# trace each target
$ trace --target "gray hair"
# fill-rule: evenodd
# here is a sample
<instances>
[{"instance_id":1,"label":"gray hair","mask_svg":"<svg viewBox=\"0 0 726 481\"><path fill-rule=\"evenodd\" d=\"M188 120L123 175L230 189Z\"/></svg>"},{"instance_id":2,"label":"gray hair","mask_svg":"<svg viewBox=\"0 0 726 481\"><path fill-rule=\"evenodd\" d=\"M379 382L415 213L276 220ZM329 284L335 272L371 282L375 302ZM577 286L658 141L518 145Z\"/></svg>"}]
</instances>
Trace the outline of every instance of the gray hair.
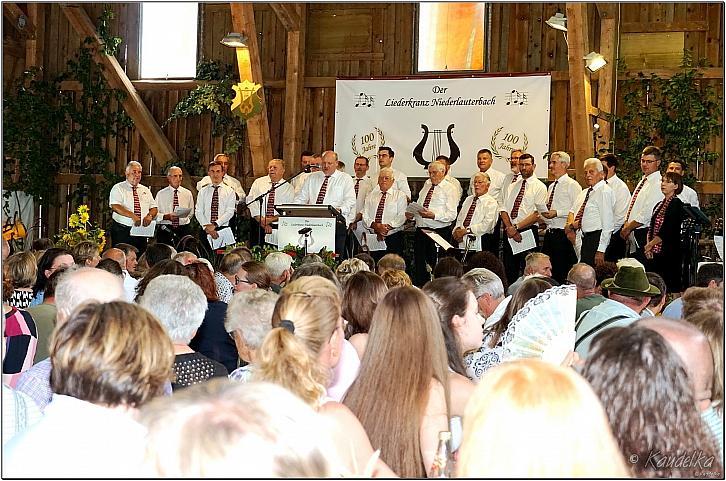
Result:
<instances>
[{"instance_id":1,"label":"gray hair","mask_svg":"<svg viewBox=\"0 0 726 481\"><path fill-rule=\"evenodd\" d=\"M567 275L567 280L572 283L578 288L584 290L589 290L594 289L597 285L596 273L593 267L585 263L576 263L570 270Z\"/></svg>"},{"instance_id":2,"label":"gray hair","mask_svg":"<svg viewBox=\"0 0 726 481\"><path fill-rule=\"evenodd\" d=\"M125 173L128 174L133 166L138 167L138 168L143 170L143 168L141 164L137 161L130 161L127 165L125 169Z\"/></svg>"},{"instance_id":3,"label":"gray hair","mask_svg":"<svg viewBox=\"0 0 726 481\"><path fill-rule=\"evenodd\" d=\"M561 151L557 151L550 154L550 158L556 156L558 157L558 161L563 163L567 166L569 167L571 160L570 156L567 152Z\"/></svg>"},{"instance_id":4,"label":"gray hair","mask_svg":"<svg viewBox=\"0 0 726 481\"><path fill-rule=\"evenodd\" d=\"M486 183L490 184L491 182L490 176L487 173L483 172L478 172L474 174L473 179L475 179L478 177L482 177L485 179Z\"/></svg>"},{"instance_id":5,"label":"gray hair","mask_svg":"<svg viewBox=\"0 0 726 481\"><path fill-rule=\"evenodd\" d=\"M273 278L278 278L283 275L283 273L291 268L292 262L291 256L282 252L272 252L264 258L264 263Z\"/></svg>"},{"instance_id":6,"label":"gray hair","mask_svg":"<svg viewBox=\"0 0 726 481\"><path fill-rule=\"evenodd\" d=\"M174 260L183 264L190 262L196 261L198 259L197 255L192 252L188 251L182 251L173 256L173 260Z\"/></svg>"},{"instance_id":7,"label":"gray hair","mask_svg":"<svg viewBox=\"0 0 726 481\"><path fill-rule=\"evenodd\" d=\"M386 175L391 176L389 177L394 178L394 172L392 168L390 167L386 167L379 170L378 176L380 179L380 176L385 174Z\"/></svg>"},{"instance_id":8,"label":"gray hair","mask_svg":"<svg viewBox=\"0 0 726 481\"><path fill-rule=\"evenodd\" d=\"M583 164L583 168L587 168L590 164L595 166L597 171L599 172L603 172L603 167L602 163L599 159L595 158L589 158L585 160Z\"/></svg>"},{"instance_id":9,"label":"gray hair","mask_svg":"<svg viewBox=\"0 0 726 481\"><path fill-rule=\"evenodd\" d=\"M492 298L497 299L503 298L505 296L503 284L500 278L495 273L488 269L484 268L473 268L462 276L462 279L466 281L471 285L474 295L478 298L485 294L489 294Z\"/></svg>"},{"instance_id":10,"label":"gray hair","mask_svg":"<svg viewBox=\"0 0 726 481\"><path fill-rule=\"evenodd\" d=\"M139 305L143 307L156 316L173 342L178 343L188 344L202 323L207 309L207 300L200 286L186 276L178 275L162 275L150 281L139 301Z\"/></svg>"},{"instance_id":11,"label":"gray hair","mask_svg":"<svg viewBox=\"0 0 726 481\"><path fill-rule=\"evenodd\" d=\"M369 271L368 265L362 260L357 258L352 258L344 261L336 268L335 273L341 285L344 286L348 278L354 274L361 271Z\"/></svg>"},{"instance_id":12,"label":"gray hair","mask_svg":"<svg viewBox=\"0 0 726 481\"><path fill-rule=\"evenodd\" d=\"M82 267L80 268L72 268L63 273L55 291L55 302L57 310L57 321L62 322L68 319L73 311L80 305L87 301L96 301L102 303L125 299L123 284L121 278L103 270L90 267Z\"/></svg>"},{"instance_id":13,"label":"gray hair","mask_svg":"<svg viewBox=\"0 0 726 481\"><path fill-rule=\"evenodd\" d=\"M167 170L166 174L167 176L171 175L172 170L179 170L179 172L183 174L183 171L181 167L175 165L171 165Z\"/></svg>"},{"instance_id":14,"label":"gray hair","mask_svg":"<svg viewBox=\"0 0 726 481\"><path fill-rule=\"evenodd\" d=\"M225 315L225 328L227 332L238 332L246 344L250 349L255 350L260 347L268 332L272 329L271 321L274 308L279 295L273 292L260 289L255 289L248 291L243 291L235 294L229 304Z\"/></svg>"},{"instance_id":15,"label":"gray hair","mask_svg":"<svg viewBox=\"0 0 726 481\"><path fill-rule=\"evenodd\" d=\"M437 166L441 168L445 173L446 169L446 166L444 162L437 160L434 161L430 163L427 170L430 171L432 166Z\"/></svg>"}]
</instances>

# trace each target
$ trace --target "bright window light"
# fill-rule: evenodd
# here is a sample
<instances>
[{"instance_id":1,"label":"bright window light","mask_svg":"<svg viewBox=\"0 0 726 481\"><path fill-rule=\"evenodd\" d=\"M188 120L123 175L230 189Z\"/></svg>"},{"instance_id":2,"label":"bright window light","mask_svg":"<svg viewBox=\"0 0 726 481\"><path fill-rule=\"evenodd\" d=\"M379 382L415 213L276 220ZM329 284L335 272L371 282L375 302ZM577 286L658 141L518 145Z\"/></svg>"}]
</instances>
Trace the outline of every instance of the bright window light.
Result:
<instances>
[{"instance_id":1,"label":"bright window light","mask_svg":"<svg viewBox=\"0 0 726 481\"><path fill-rule=\"evenodd\" d=\"M483 70L484 66L484 21L485 3L466 2L436 3L419 3L417 67L419 72L434 71Z\"/></svg>"},{"instance_id":2,"label":"bright window light","mask_svg":"<svg viewBox=\"0 0 726 481\"><path fill-rule=\"evenodd\" d=\"M198 3L192 3L150 2L142 4L141 43L141 77L146 79L173 78L194 78L196 74L197 48L197 31Z\"/></svg>"}]
</instances>

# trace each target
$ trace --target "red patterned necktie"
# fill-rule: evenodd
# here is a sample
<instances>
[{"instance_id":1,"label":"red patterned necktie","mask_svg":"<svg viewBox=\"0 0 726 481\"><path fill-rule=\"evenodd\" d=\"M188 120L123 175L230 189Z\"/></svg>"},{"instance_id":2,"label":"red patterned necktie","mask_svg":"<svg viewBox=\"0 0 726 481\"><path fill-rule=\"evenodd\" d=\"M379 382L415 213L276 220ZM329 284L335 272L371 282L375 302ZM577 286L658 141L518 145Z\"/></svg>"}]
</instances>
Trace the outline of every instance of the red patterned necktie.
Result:
<instances>
[{"instance_id":1,"label":"red patterned necktie","mask_svg":"<svg viewBox=\"0 0 726 481\"><path fill-rule=\"evenodd\" d=\"M647 177L644 177L638 185L634 192L625 218L626 220L626 224L629 219L630 214L636 201L636 199L640 191L645 184L647 180Z\"/></svg>"},{"instance_id":2,"label":"red patterned necktie","mask_svg":"<svg viewBox=\"0 0 726 481\"><path fill-rule=\"evenodd\" d=\"M519 178L519 175L521 174L514 174L512 178L511 183L512 184L516 183Z\"/></svg>"},{"instance_id":3,"label":"red patterned necktie","mask_svg":"<svg viewBox=\"0 0 726 481\"><path fill-rule=\"evenodd\" d=\"M474 214L477 205L478 199L478 197L474 197L466 216L463 225L466 228L468 228L470 224Z\"/></svg>"},{"instance_id":4,"label":"red patterned necktie","mask_svg":"<svg viewBox=\"0 0 726 481\"><path fill-rule=\"evenodd\" d=\"M218 219L219 199L219 194L218 192L219 186L214 186L214 190L211 201L211 205L210 222L214 223Z\"/></svg>"},{"instance_id":5,"label":"red patterned necktie","mask_svg":"<svg viewBox=\"0 0 726 481\"><path fill-rule=\"evenodd\" d=\"M376 223L381 223L384 210L386 196L388 192L382 192L381 198L378 205L374 221Z\"/></svg>"},{"instance_id":6,"label":"red patterned necktie","mask_svg":"<svg viewBox=\"0 0 726 481\"><path fill-rule=\"evenodd\" d=\"M324 200L326 194L328 182L330 176L325 176L324 182L322 183L316 202L316 204L322 204Z\"/></svg>"},{"instance_id":7,"label":"red patterned necktie","mask_svg":"<svg viewBox=\"0 0 726 481\"><path fill-rule=\"evenodd\" d=\"M575 223L581 231L582 227L581 222L584 215L585 208L589 198L591 191L592 193L593 187L589 187L586 194L585 198L575 218Z\"/></svg>"},{"instance_id":8,"label":"red patterned necktie","mask_svg":"<svg viewBox=\"0 0 726 481\"><path fill-rule=\"evenodd\" d=\"M269 193L267 201L266 211L265 215L269 217L274 215L275 196L276 188ZM272 182L272 187L274 188L276 186L277 182Z\"/></svg>"},{"instance_id":9,"label":"red patterned necktie","mask_svg":"<svg viewBox=\"0 0 726 481\"><path fill-rule=\"evenodd\" d=\"M512 209L510 213L510 220L517 218L520 206L523 199L525 193L526 183L526 179L522 179L522 184L519 192L516 198Z\"/></svg>"},{"instance_id":10,"label":"red patterned necktie","mask_svg":"<svg viewBox=\"0 0 726 481\"><path fill-rule=\"evenodd\" d=\"M172 212L175 212L176 208L179 206L178 191L177 189L174 189L173 199L172 206ZM172 220L172 226L175 227L179 227L179 218L175 216Z\"/></svg>"},{"instance_id":11,"label":"red patterned necktie","mask_svg":"<svg viewBox=\"0 0 726 481\"><path fill-rule=\"evenodd\" d=\"M356 196L357 199L359 192L359 185L362 179L360 178L356 178L356 182L354 188Z\"/></svg>"},{"instance_id":12,"label":"red patterned necktie","mask_svg":"<svg viewBox=\"0 0 726 481\"><path fill-rule=\"evenodd\" d=\"M431 201L434 189L437 186L432 184L425 198L423 205L424 208L428 209L430 202Z\"/></svg>"},{"instance_id":13,"label":"red patterned necktie","mask_svg":"<svg viewBox=\"0 0 726 481\"><path fill-rule=\"evenodd\" d=\"M551 208L553 201L555 190L558 183L558 180L556 180L553 185L548 199L546 204L547 210L551 210Z\"/></svg>"},{"instance_id":14,"label":"red patterned necktie","mask_svg":"<svg viewBox=\"0 0 726 481\"><path fill-rule=\"evenodd\" d=\"M134 214L139 217L141 217L141 208L140 201L137 190L137 186L132 186L133 195L134 207Z\"/></svg>"},{"instance_id":15,"label":"red patterned necktie","mask_svg":"<svg viewBox=\"0 0 726 481\"><path fill-rule=\"evenodd\" d=\"M658 236L664 220L667 208L671 201L675 196L671 196L671 197L662 201L658 207L653 228L648 230L647 239L649 243L655 236ZM660 253L662 249L662 243L653 246L653 253L656 254Z\"/></svg>"}]
</instances>

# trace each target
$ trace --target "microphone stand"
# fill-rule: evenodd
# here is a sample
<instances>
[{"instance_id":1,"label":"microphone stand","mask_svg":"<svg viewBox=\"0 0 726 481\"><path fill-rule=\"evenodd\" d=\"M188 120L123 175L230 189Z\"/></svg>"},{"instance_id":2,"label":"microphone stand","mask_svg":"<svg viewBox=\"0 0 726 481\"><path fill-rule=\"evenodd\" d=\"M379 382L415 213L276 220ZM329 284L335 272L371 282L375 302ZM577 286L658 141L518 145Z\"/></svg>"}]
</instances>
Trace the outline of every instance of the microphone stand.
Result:
<instances>
[{"instance_id":1,"label":"microphone stand","mask_svg":"<svg viewBox=\"0 0 726 481\"><path fill-rule=\"evenodd\" d=\"M466 239L465 248L462 260L462 263L465 263L467 255L471 247L471 244L474 240L476 236L473 234L467 234L465 235Z\"/></svg>"},{"instance_id":2,"label":"microphone stand","mask_svg":"<svg viewBox=\"0 0 726 481\"><path fill-rule=\"evenodd\" d=\"M259 216L263 218L263 214L262 210L265 196L285 184L291 184L291 181L303 173L309 173L311 170L311 166L309 165L302 170L288 179L284 179L271 187L271 188L250 201L245 203L245 208L255 202L259 202ZM260 246L264 244L265 234L261 222L258 222L258 238L260 242Z\"/></svg>"}]
</instances>

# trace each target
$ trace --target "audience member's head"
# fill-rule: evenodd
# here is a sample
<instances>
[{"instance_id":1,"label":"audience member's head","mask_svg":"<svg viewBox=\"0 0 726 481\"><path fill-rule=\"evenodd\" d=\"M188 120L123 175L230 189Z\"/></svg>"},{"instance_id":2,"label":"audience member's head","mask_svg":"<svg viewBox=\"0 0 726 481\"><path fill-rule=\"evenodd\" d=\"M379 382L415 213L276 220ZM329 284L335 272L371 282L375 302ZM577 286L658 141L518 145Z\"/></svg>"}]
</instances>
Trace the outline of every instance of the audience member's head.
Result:
<instances>
[{"instance_id":1,"label":"audience member's head","mask_svg":"<svg viewBox=\"0 0 726 481\"><path fill-rule=\"evenodd\" d=\"M82 267L84 266L89 267L96 267L101 258L100 258L98 246L95 242L86 240L78 243L71 249L71 253L74 259L75 264Z\"/></svg>"},{"instance_id":2,"label":"audience member's head","mask_svg":"<svg viewBox=\"0 0 726 481\"><path fill-rule=\"evenodd\" d=\"M5 261L3 265L3 276L12 283L13 289L24 288L32 288L37 278L37 272L38 268L35 257L30 251L22 251L11 255Z\"/></svg>"},{"instance_id":3,"label":"audience member's head","mask_svg":"<svg viewBox=\"0 0 726 481\"><path fill-rule=\"evenodd\" d=\"M576 263L570 270L567 275L567 281L577 287L577 298L579 299L590 296L597 293L597 286L598 286L595 269L591 266L585 263Z\"/></svg>"},{"instance_id":4,"label":"audience member's head","mask_svg":"<svg viewBox=\"0 0 726 481\"><path fill-rule=\"evenodd\" d=\"M466 377L466 372L463 360L465 354L479 348L482 342L483 335L481 318L477 315L478 305L470 286L467 282L455 277L444 277L427 282L422 291L431 298L437 310L446 346L449 368L461 375Z\"/></svg>"},{"instance_id":5,"label":"audience member's head","mask_svg":"<svg viewBox=\"0 0 726 481\"><path fill-rule=\"evenodd\" d=\"M685 369L676 352L671 349L663 337L653 330L640 326L609 328L600 332L593 340L582 374L589 382L605 408L612 429L624 458L628 459L635 477L694 477L696 464L690 466L660 465L651 461L653 453L685 453L700 449L707 456L720 454L702 421L696 407L692 388Z\"/></svg>"},{"instance_id":6,"label":"audience member's head","mask_svg":"<svg viewBox=\"0 0 726 481\"><path fill-rule=\"evenodd\" d=\"M464 434L457 466L457 477L474 478L506 477L517 478L532 478L627 477L629 473L612 432L602 404L586 381L573 370L533 359L525 359L505 363L488 370L482 377L467 406L464 418ZM491 443L492 433L497 433L497 442Z\"/></svg>"},{"instance_id":7,"label":"audience member's head","mask_svg":"<svg viewBox=\"0 0 726 481\"><path fill-rule=\"evenodd\" d=\"M525 258L525 262L524 275L527 276L537 274L546 277L552 277L552 264L549 256L540 252L530 252Z\"/></svg>"},{"instance_id":8,"label":"audience member's head","mask_svg":"<svg viewBox=\"0 0 726 481\"><path fill-rule=\"evenodd\" d=\"M62 267L71 267L74 263L71 253L65 248L48 248L38 262L37 276L33 287L33 294L44 291L48 277L56 270Z\"/></svg>"},{"instance_id":9,"label":"audience member's head","mask_svg":"<svg viewBox=\"0 0 726 481\"><path fill-rule=\"evenodd\" d=\"M105 251L102 255L102 260L110 259L118 263L123 272L126 270L126 256L124 252L120 249L116 248L110 248Z\"/></svg>"},{"instance_id":10,"label":"audience member's head","mask_svg":"<svg viewBox=\"0 0 726 481\"><path fill-rule=\"evenodd\" d=\"M365 270L351 275L346 282L343 295L342 316L347 321L346 332L346 337L350 338L353 334L368 333L373 314L378 304L388 290L387 286L381 277L373 272Z\"/></svg>"},{"instance_id":11,"label":"audience member's head","mask_svg":"<svg viewBox=\"0 0 726 481\"><path fill-rule=\"evenodd\" d=\"M389 289L396 287L407 286L412 286L412 282L409 275L403 270L397 269L386 269L381 276L384 282Z\"/></svg>"},{"instance_id":12,"label":"audience member's head","mask_svg":"<svg viewBox=\"0 0 726 481\"><path fill-rule=\"evenodd\" d=\"M161 275L150 281L138 302L140 306L145 308L157 318L175 345L188 345L201 325L207 309L207 301L203 291L195 282L185 275Z\"/></svg>"},{"instance_id":13,"label":"audience member's head","mask_svg":"<svg viewBox=\"0 0 726 481\"><path fill-rule=\"evenodd\" d=\"M310 405L317 407L326 391L331 371L340 358L344 336L341 315L341 301L339 288L329 280L316 276L307 276L291 282L282 292L275 306L272 317L272 330L267 334L259 351L253 379L274 382L290 390Z\"/></svg>"},{"instance_id":14,"label":"audience member's head","mask_svg":"<svg viewBox=\"0 0 726 481\"><path fill-rule=\"evenodd\" d=\"M49 278L47 283L43 302L55 304L55 296L56 290L60 281L67 271L69 269L74 269L72 268L62 268L55 271Z\"/></svg>"},{"instance_id":15,"label":"audience member's head","mask_svg":"<svg viewBox=\"0 0 726 481\"><path fill-rule=\"evenodd\" d=\"M108 302L125 299L122 279L110 273L96 268L83 267L81 268L68 268L59 280L55 292L55 302L57 310L56 319L56 325L60 325L67 320L75 308L86 301Z\"/></svg>"},{"instance_id":16,"label":"audience member's head","mask_svg":"<svg viewBox=\"0 0 726 481\"><path fill-rule=\"evenodd\" d=\"M173 478L326 478L334 475L332 449L324 443L325 436L310 436L325 429L322 421L311 408L287 390L269 383L233 383L223 379L217 379L202 384L189 387L169 397L160 398L145 406L141 414L141 422L148 428L147 463L157 476Z\"/></svg>"},{"instance_id":17,"label":"audience member's head","mask_svg":"<svg viewBox=\"0 0 726 481\"><path fill-rule=\"evenodd\" d=\"M363 260L355 258L345 260L338 265L335 272L341 286L344 287L349 277L358 272L364 271L368 271L368 266Z\"/></svg>"},{"instance_id":18,"label":"audience member's head","mask_svg":"<svg viewBox=\"0 0 726 481\"><path fill-rule=\"evenodd\" d=\"M172 375L173 349L171 342L157 320L143 308L130 303L115 301L106 303L93 302L79 307L66 322L57 327L51 342L50 353L52 368L50 375L50 383L53 393L72 397L106 407L139 407L161 394ZM112 276L104 271L95 271Z\"/></svg>"},{"instance_id":19,"label":"audience member's head","mask_svg":"<svg viewBox=\"0 0 726 481\"><path fill-rule=\"evenodd\" d=\"M606 261L600 264L596 264L595 268L595 272L598 289L603 296L607 296L607 289L602 288L602 282L607 279L612 278L616 275L617 271L617 264L613 262Z\"/></svg>"},{"instance_id":20,"label":"audience member's head","mask_svg":"<svg viewBox=\"0 0 726 481\"><path fill-rule=\"evenodd\" d=\"M463 266L459 260L453 257L444 257L438 261L433 270L433 275L434 279L446 277L453 277L460 278L463 274Z\"/></svg>"},{"instance_id":21,"label":"audience member's head","mask_svg":"<svg viewBox=\"0 0 726 481\"><path fill-rule=\"evenodd\" d=\"M255 363L257 358L256 354L267 334L272 328L271 324L272 314L279 295L267 290L256 289L248 291L244 291L234 295L227 308L225 319L225 329L234 339L240 358L250 364Z\"/></svg>"},{"instance_id":22,"label":"audience member's head","mask_svg":"<svg viewBox=\"0 0 726 481\"><path fill-rule=\"evenodd\" d=\"M265 257L264 262L270 274L272 284L283 286L288 282L289 282L293 272L292 263L293 261L291 256L283 252L272 252Z\"/></svg>"},{"instance_id":23,"label":"audience member's head","mask_svg":"<svg viewBox=\"0 0 726 481\"><path fill-rule=\"evenodd\" d=\"M212 273L207 265L200 261L198 261L184 266L184 273L199 286L200 286L208 302L214 302L219 300L216 288L216 284Z\"/></svg>"},{"instance_id":24,"label":"audience member's head","mask_svg":"<svg viewBox=\"0 0 726 481\"><path fill-rule=\"evenodd\" d=\"M123 271L121 268L120 264L116 261L110 258L105 258L100 261L96 266L97 269L103 270L110 273L123 279Z\"/></svg>"},{"instance_id":25,"label":"audience member's head","mask_svg":"<svg viewBox=\"0 0 726 481\"><path fill-rule=\"evenodd\" d=\"M603 280L601 285L603 289L607 289L608 296L610 299L621 303L639 314L648 305L652 297L660 294L659 289L649 283L644 267L640 262L633 258L624 258L617 262L617 271L614 277Z\"/></svg>"},{"instance_id":26,"label":"audience member's head","mask_svg":"<svg viewBox=\"0 0 726 481\"><path fill-rule=\"evenodd\" d=\"M173 259L178 262L185 266L197 260L198 256L192 252L188 251L183 251L176 254Z\"/></svg>"},{"instance_id":27,"label":"audience member's head","mask_svg":"<svg viewBox=\"0 0 726 481\"><path fill-rule=\"evenodd\" d=\"M667 298L667 287L664 279L658 273L652 272L647 272L646 274L649 283L657 288L660 292L660 294L655 294L652 296L647 308L653 315L657 315L661 313L666 302Z\"/></svg>"},{"instance_id":28,"label":"audience member's head","mask_svg":"<svg viewBox=\"0 0 726 481\"><path fill-rule=\"evenodd\" d=\"M31 251L35 252L44 251L53 247L54 247L54 243L50 238L46 238L42 237L43 238L38 238L33 240L31 247Z\"/></svg>"},{"instance_id":29,"label":"audience member's head","mask_svg":"<svg viewBox=\"0 0 726 481\"><path fill-rule=\"evenodd\" d=\"M155 243L149 245L144 253L147 265L148 265L149 269L153 268L156 264L164 260L172 259L173 255L176 254L171 246L163 243Z\"/></svg>"},{"instance_id":30,"label":"audience member's head","mask_svg":"<svg viewBox=\"0 0 726 481\"><path fill-rule=\"evenodd\" d=\"M713 358L713 377L711 395L711 399L714 406L722 413L723 409L724 387L724 346L723 342L724 332L723 315L722 311L699 311L685 320L695 326L705 335L708 340Z\"/></svg>"},{"instance_id":31,"label":"audience member's head","mask_svg":"<svg viewBox=\"0 0 726 481\"><path fill-rule=\"evenodd\" d=\"M241 265L239 281L240 279L243 290L258 289L269 290L272 284L270 274L264 263L257 261L247 261Z\"/></svg>"},{"instance_id":32,"label":"audience member's head","mask_svg":"<svg viewBox=\"0 0 726 481\"><path fill-rule=\"evenodd\" d=\"M496 255L488 251L480 251L472 255L466 262L465 273L476 268L486 268L498 276L502 283L506 293L509 285L509 280L507 279L503 263Z\"/></svg>"},{"instance_id":33,"label":"audience member's head","mask_svg":"<svg viewBox=\"0 0 726 481\"><path fill-rule=\"evenodd\" d=\"M724 312L724 294L722 290L718 289L702 287L691 287L686 290L682 296L683 304L682 317L686 318L690 317L696 313L702 311L707 311Z\"/></svg>"},{"instance_id":34,"label":"audience member's head","mask_svg":"<svg viewBox=\"0 0 726 481\"><path fill-rule=\"evenodd\" d=\"M244 262L248 262L254 260L254 256L249 248L245 246L239 246L230 250L229 253L236 254L242 258Z\"/></svg>"},{"instance_id":35,"label":"audience member's head","mask_svg":"<svg viewBox=\"0 0 726 481\"><path fill-rule=\"evenodd\" d=\"M493 272L485 268L475 268L470 270L462 276L462 280L468 282L477 301L479 313L486 318L492 315L501 302L505 297L504 287L500 278Z\"/></svg>"},{"instance_id":36,"label":"audience member's head","mask_svg":"<svg viewBox=\"0 0 726 481\"><path fill-rule=\"evenodd\" d=\"M303 265L311 263L322 263L323 261L322 257L320 257L320 255L314 253L310 253L304 256L303 256L300 262L301 265Z\"/></svg>"},{"instance_id":37,"label":"audience member's head","mask_svg":"<svg viewBox=\"0 0 726 481\"><path fill-rule=\"evenodd\" d=\"M331 268L322 262L310 262L312 263L301 264L293 273L291 277L291 282L292 282L303 277L312 276L318 276L329 280L335 284L340 289L340 284L337 277Z\"/></svg>"},{"instance_id":38,"label":"audience member's head","mask_svg":"<svg viewBox=\"0 0 726 481\"><path fill-rule=\"evenodd\" d=\"M135 300L137 303L144 294L146 288L150 282L158 276L171 274L172 275L186 275L185 266L169 258L157 262L153 267L152 266L139 282L136 288L136 295Z\"/></svg>"},{"instance_id":39,"label":"audience member's head","mask_svg":"<svg viewBox=\"0 0 726 481\"><path fill-rule=\"evenodd\" d=\"M722 287L724 275L724 266L720 263L704 263L698 270L696 278L696 286L701 287L708 287L715 288Z\"/></svg>"},{"instance_id":40,"label":"audience member's head","mask_svg":"<svg viewBox=\"0 0 726 481\"><path fill-rule=\"evenodd\" d=\"M376 264L374 258L369 254L365 252L362 252L355 255L354 258L357 258L364 261L368 267L368 270L372 272L376 272Z\"/></svg>"},{"instance_id":41,"label":"audience member's head","mask_svg":"<svg viewBox=\"0 0 726 481\"><path fill-rule=\"evenodd\" d=\"M401 270L406 271L406 265L405 261L402 257L397 254L388 253L390 254L386 254L378 261L376 270L379 275L383 275L386 270L393 269Z\"/></svg>"},{"instance_id":42,"label":"audience member's head","mask_svg":"<svg viewBox=\"0 0 726 481\"><path fill-rule=\"evenodd\" d=\"M123 251L125 255L126 261L126 265L124 268L129 274L134 275L136 274L136 268L138 265L138 258L139 250L134 246L129 244L124 243L120 243L113 246Z\"/></svg>"}]
</instances>

